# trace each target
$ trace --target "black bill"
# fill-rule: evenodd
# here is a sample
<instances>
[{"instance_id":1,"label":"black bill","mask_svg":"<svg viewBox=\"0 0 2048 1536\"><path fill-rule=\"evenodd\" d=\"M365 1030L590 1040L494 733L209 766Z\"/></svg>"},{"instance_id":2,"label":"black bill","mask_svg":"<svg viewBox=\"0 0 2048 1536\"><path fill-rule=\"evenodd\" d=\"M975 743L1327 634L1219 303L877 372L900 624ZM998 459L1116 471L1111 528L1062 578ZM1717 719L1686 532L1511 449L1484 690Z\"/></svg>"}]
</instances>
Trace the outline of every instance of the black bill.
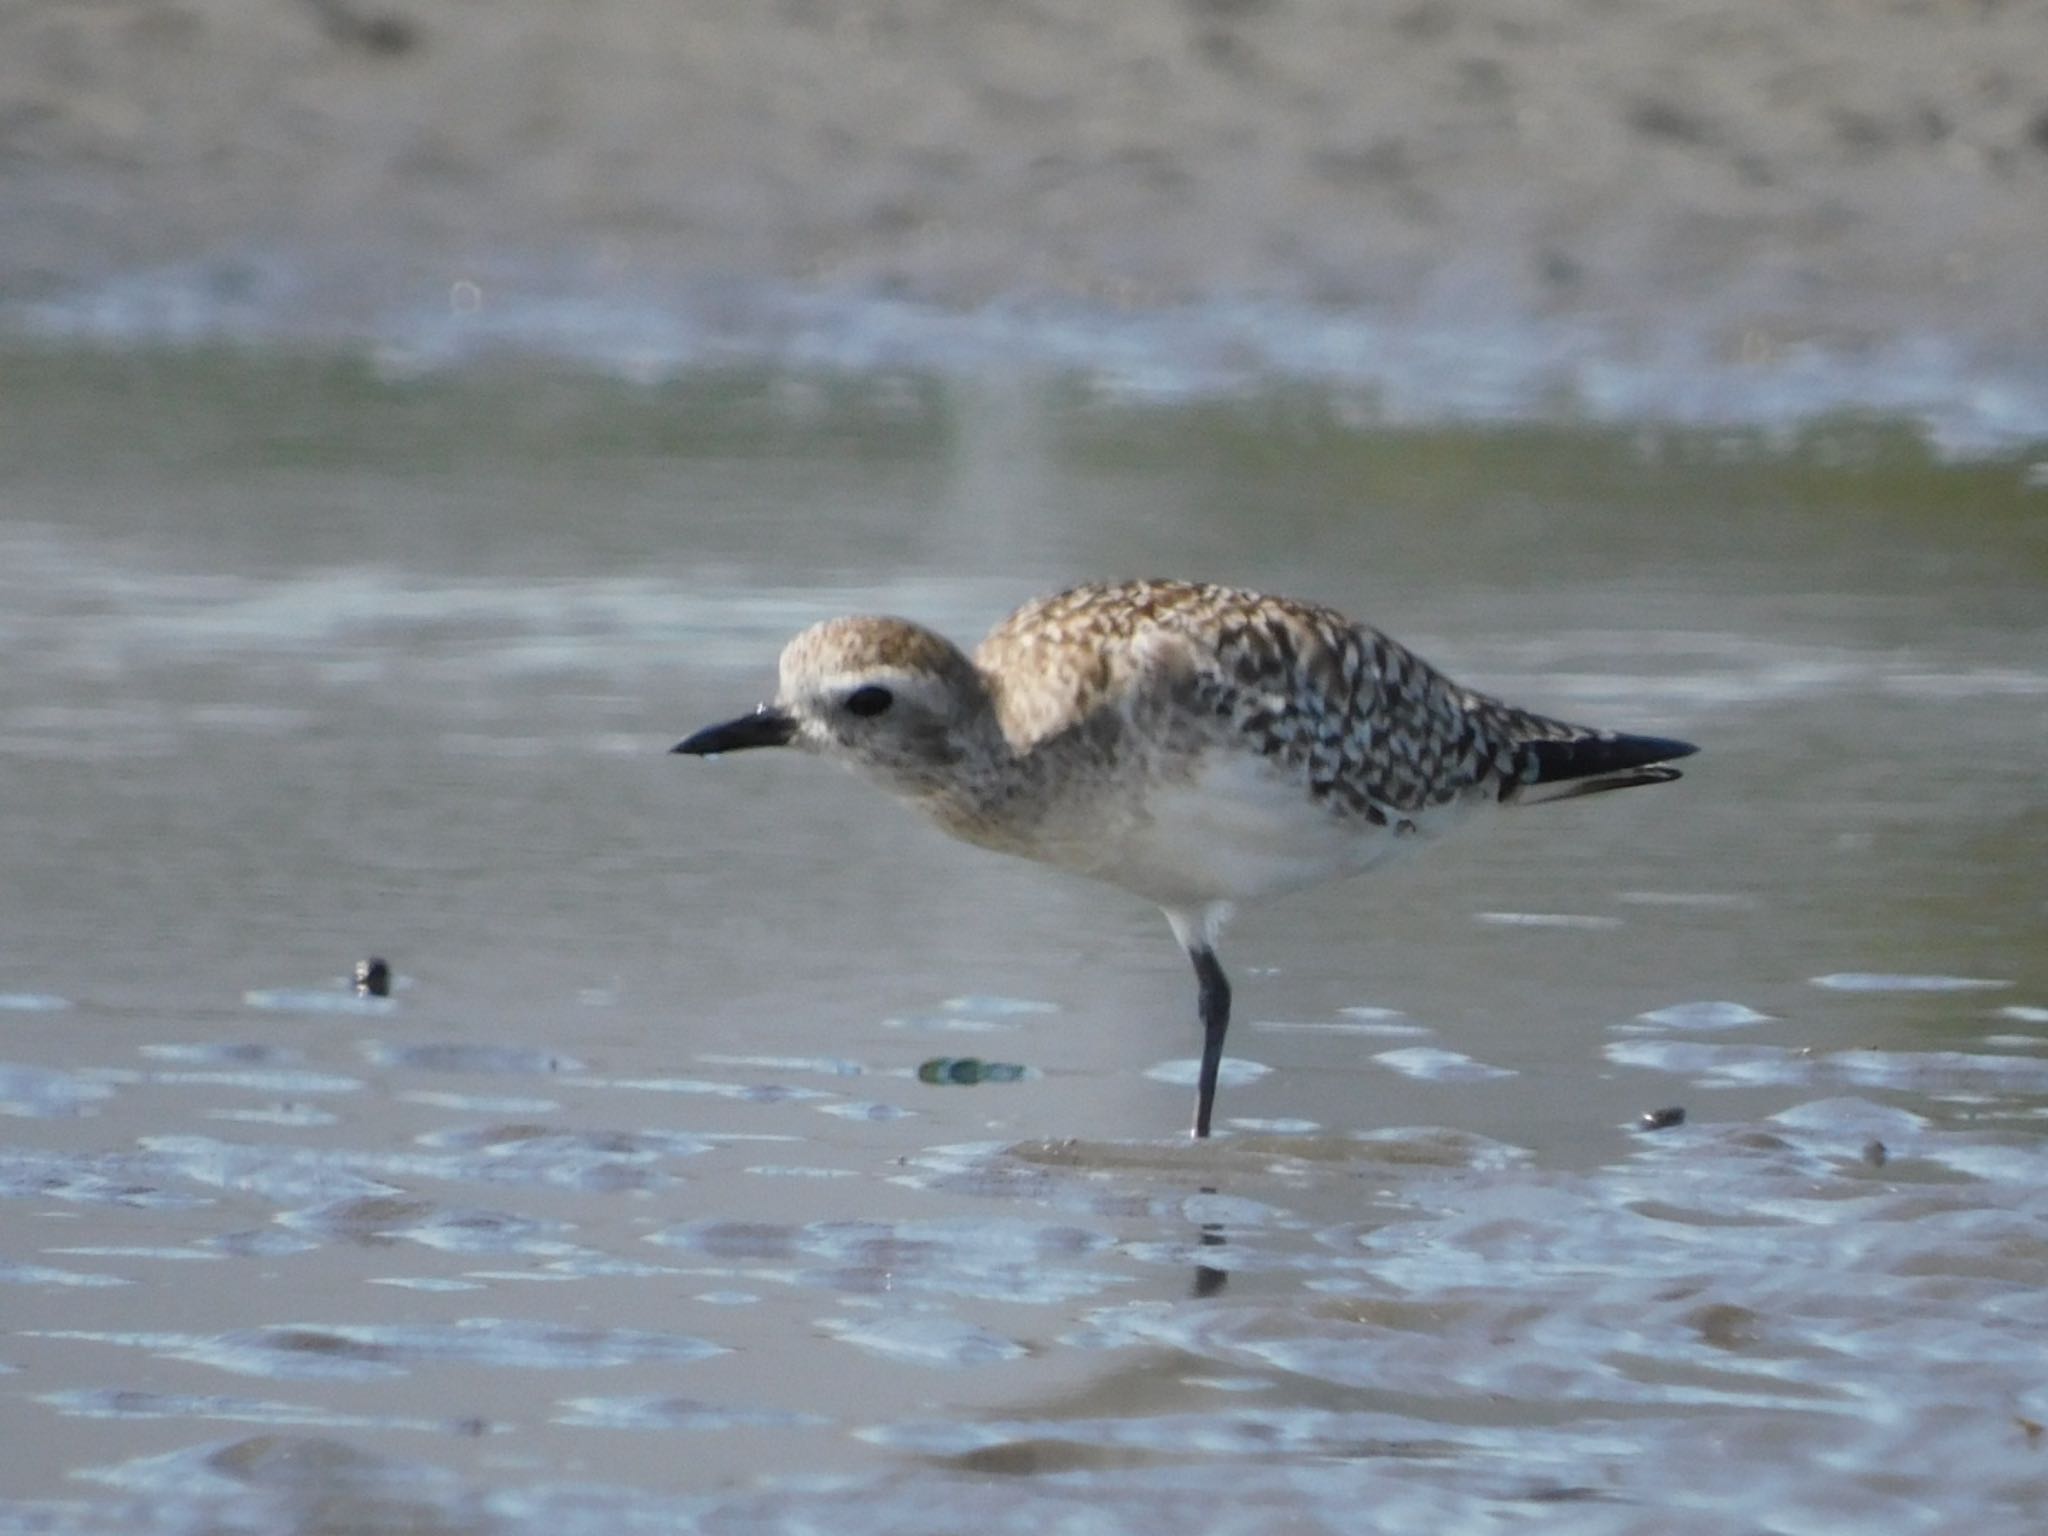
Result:
<instances>
[{"instance_id":1,"label":"black bill","mask_svg":"<svg viewBox=\"0 0 2048 1536\"><path fill-rule=\"evenodd\" d=\"M795 736L796 722L788 714L772 705L764 704L750 715L699 730L672 748L675 753L706 756L754 748L786 745Z\"/></svg>"}]
</instances>

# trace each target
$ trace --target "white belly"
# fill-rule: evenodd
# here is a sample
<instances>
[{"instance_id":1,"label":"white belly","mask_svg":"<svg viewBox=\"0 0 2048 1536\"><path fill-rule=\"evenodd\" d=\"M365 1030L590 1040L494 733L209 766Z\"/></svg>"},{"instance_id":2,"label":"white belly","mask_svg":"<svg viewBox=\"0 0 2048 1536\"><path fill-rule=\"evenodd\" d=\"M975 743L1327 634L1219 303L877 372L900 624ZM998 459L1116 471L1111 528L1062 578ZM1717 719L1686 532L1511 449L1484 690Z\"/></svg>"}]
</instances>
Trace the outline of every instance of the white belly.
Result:
<instances>
[{"instance_id":1,"label":"white belly","mask_svg":"<svg viewBox=\"0 0 2048 1536\"><path fill-rule=\"evenodd\" d=\"M1298 781L1252 753L1211 752L1192 780L1156 785L1142 798L1141 809L1098 824L1092 843L1070 847L1073 857L1053 860L1171 907L1248 899L1316 885L1362 872L1456 819L1456 808L1445 808L1414 818L1414 833L1400 833L1359 818L1340 818L1310 798Z\"/></svg>"}]
</instances>

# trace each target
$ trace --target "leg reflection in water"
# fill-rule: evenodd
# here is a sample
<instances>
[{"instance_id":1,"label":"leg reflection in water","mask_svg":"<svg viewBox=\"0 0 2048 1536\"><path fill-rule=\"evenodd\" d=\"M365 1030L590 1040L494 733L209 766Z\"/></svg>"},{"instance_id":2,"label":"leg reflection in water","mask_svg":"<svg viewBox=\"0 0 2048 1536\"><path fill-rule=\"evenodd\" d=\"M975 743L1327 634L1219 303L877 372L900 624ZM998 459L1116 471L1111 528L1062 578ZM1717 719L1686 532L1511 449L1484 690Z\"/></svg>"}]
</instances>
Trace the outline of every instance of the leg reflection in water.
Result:
<instances>
[{"instance_id":1,"label":"leg reflection in water","mask_svg":"<svg viewBox=\"0 0 2048 1536\"><path fill-rule=\"evenodd\" d=\"M1190 1290L1191 1296L1198 1299L1219 1295L1228 1284L1228 1270L1199 1262L1194 1269ZM1203 1247L1223 1247L1227 1243L1222 1222L1208 1221L1200 1224L1197 1243ZM1199 1193L1213 1196L1217 1191L1212 1187L1204 1186Z\"/></svg>"}]
</instances>

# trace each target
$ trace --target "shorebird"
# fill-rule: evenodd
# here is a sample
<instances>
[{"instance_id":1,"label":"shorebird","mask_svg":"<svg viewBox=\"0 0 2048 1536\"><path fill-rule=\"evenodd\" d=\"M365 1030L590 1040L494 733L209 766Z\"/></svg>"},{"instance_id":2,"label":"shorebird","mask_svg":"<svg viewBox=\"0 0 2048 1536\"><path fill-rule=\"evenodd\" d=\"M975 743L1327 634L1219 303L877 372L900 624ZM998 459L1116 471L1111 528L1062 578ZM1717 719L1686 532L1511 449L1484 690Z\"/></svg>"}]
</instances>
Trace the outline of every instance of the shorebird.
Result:
<instances>
[{"instance_id":1,"label":"shorebird","mask_svg":"<svg viewBox=\"0 0 2048 1536\"><path fill-rule=\"evenodd\" d=\"M1213 585L1141 581L1080 586L1027 604L995 627L970 658L938 633L898 617L831 618L799 633L781 653L778 695L748 715L695 732L672 750L701 757L768 746L794 746L857 767L963 840L1106 882L1156 902L1194 965L1203 1038L1192 1135L1208 1137L1232 995L1215 946L1234 903L1353 876L1485 806L1531 803L1678 779L1669 762L1698 750L1682 741L1587 728L1529 712L1460 686L1389 637L1326 607Z\"/></svg>"}]
</instances>

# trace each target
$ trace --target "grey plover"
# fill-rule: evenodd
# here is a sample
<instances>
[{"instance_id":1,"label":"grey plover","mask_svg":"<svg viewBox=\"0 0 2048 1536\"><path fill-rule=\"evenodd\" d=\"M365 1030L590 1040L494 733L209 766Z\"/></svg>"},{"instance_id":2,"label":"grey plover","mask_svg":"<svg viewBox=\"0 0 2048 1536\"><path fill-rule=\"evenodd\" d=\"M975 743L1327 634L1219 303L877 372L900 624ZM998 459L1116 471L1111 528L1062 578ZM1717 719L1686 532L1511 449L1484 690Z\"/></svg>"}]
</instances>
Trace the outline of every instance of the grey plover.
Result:
<instances>
[{"instance_id":1,"label":"grey plover","mask_svg":"<svg viewBox=\"0 0 2048 1536\"><path fill-rule=\"evenodd\" d=\"M1485 805L1524 804L1679 778L1668 762L1697 750L1687 742L1586 728L1525 711L1458 685L1387 636L1325 607L1212 585L1142 581L1082 586L1031 602L993 628L971 659L935 632L898 617L831 618L798 634L781 653L778 696L749 715L696 732L672 750L702 756L767 746L795 746L857 766L961 839L1107 882L1157 902L1194 965L1203 1037L1193 1135L1208 1136L1232 993L1214 946L1234 903L1357 874Z\"/></svg>"}]
</instances>

